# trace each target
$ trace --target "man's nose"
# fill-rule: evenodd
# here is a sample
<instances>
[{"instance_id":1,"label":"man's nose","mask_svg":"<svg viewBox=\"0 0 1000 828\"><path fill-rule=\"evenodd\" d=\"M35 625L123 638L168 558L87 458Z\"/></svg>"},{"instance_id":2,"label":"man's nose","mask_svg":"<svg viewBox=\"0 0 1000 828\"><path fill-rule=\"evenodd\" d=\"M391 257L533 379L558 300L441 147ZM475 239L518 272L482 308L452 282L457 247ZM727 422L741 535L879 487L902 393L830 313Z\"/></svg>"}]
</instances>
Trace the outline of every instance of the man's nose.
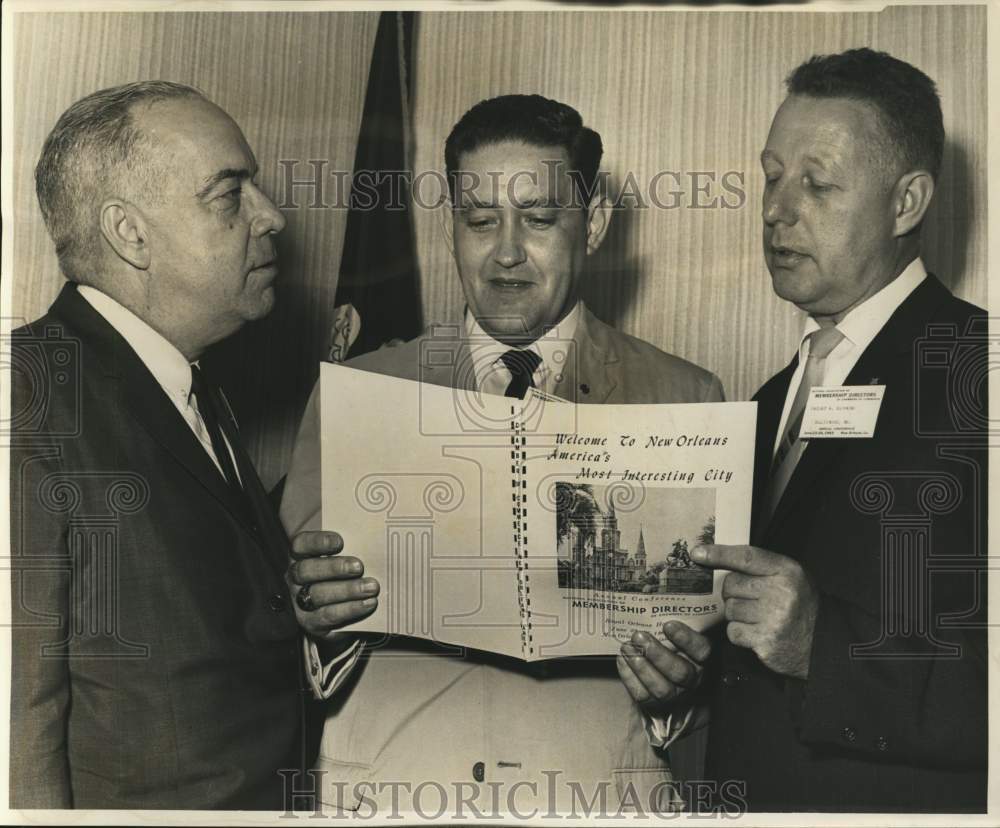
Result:
<instances>
[{"instance_id":1,"label":"man's nose","mask_svg":"<svg viewBox=\"0 0 1000 828\"><path fill-rule=\"evenodd\" d=\"M286 219L269 197L256 187L253 187L254 193L254 216L251 223L252 232L259 237L269 233L277 233L284 229L286 223Z\"/></svg>"},{"instance_id":2,"label":"man's nose","mask_svg":"<svg viewBox=\"0 0 1000 828\"><path fill-rule=\"evenodd\" d=\"M792 225L797 221L798 210L797 201L799 196L790 182L779 181L766 188L763 197L763 208L762 213L765 224L772 226L780 222L785 224Z\"/></svg>"},{"instance_id":3,"label":"man's nose","mask_svg":"<svg viewBox=\"0 0 1000 828\"><path fill-rule=\"evenodd\" d=\"M526 257L521 238L521 233L518 220L503 221L494 254L495 261L504 268L513 268L524 262Z\"/></svg>"}]
</instances>

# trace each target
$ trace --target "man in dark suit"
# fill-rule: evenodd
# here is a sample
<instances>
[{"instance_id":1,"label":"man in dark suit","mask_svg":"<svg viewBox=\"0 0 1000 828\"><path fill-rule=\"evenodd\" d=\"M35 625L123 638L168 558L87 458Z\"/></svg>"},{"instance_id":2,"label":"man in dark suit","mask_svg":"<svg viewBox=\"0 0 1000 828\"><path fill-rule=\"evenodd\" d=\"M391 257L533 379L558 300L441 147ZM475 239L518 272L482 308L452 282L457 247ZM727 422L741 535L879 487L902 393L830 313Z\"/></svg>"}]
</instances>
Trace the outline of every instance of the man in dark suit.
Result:
<instances>
[{"instance_id":1,"label":"man in dark suit","mask_svg":"<svg viewBox=\"0 0 1000 828\"><path fill-rule=\"evenodd\" d=\"M197 364L207 347L272 310L277 269L273 237L286 222L255 182L257 163L239 128L227 114L190 87L152 80L103 90L78 101L63 114L46 141L35 172L39 202L67 282L46 316L12 333L12 598L11 805L15 808L283 808L285 800L282 771L310 765L316 746L306 744L301 635L284 578L291 549L239 439L235 421L220 390ZM337 551L330 537L318 534L297 539L298 549ZM339 613L363 612L359 603L336 601ZM339 595L347 598L357 581L343 581Z\"/></svg>"},{"instance_id":2,"label":"man in dark suit","mask_svg":"<svg viewBox=\"0 0 1000 828\"><path fill-rule=\"evenodd\" d=\"M600 247L611 216L607 198L595 187L602 151L600 138L571 106L538 96L510 95L479 102L458 121L445 145L453 206L445 226L468 308L463 318L434 325L412 342L361 356L349 363L358 369L460 389L521 397L532 387L559 398L582 403L672 403L721 401L722 385L712 373L601 323L579 299L586 258ZM632 795L645 807L670 810L681 806L678 781L663 749L679 720L650 719L630 697L612 660L572 660L540 666L472 651L457 659L426 642L397 638L375 649L335 696L328 716L318 768L323 771L323 800L336 808L357 809L363 804L348 784L361 778L399 781L415 791L422 782L448 785L467 779L498 784L507 791L518 791L517 808L523 813L573 810L571 785L578 785L589 801L599 796L612 814ZM320 526L319 400L315 390L302 422L282 502L282 517L289 533ZM296 567L295 578L319 605L326 602L326 587L316 588L304 568ZM396 792L384 788L375 799L385 812L396 809ZM474 807L490 809L490 788L479 788ZM342 633L344 644L358 651L357 637Z\"/></svg>"},{"instance_id":3,"label":"man in dark suit","mask_svg":"<svg viewBox=\"0 0 1000 828\"><path fill-rule=\"evenodd\" d=\"M940 104L933 82L917 69L886 54L862 49L810 59L790 75L788 96L775 116L762 157L764 250L776 293L808 313L798 356L756 394L759 406L752 546L697 548L691 557L700 563L731 570L724 584L727 625L715 657L716 679L707 683L711 696L707 775L729 789L729 802L760 811L976 812L985 810L987 743L985 600L986 510L986 327L984 311L954 297L919 259L919 233L939 175L944 137ZM809 387L843 385L885 391L871 437L817 436L809 424L817 401L808 402ZM664 701L678 694L668 679L646 665L650 695ZM867 427L860 411L850 420L859 432Z\"/></svg>"}]
</instances>

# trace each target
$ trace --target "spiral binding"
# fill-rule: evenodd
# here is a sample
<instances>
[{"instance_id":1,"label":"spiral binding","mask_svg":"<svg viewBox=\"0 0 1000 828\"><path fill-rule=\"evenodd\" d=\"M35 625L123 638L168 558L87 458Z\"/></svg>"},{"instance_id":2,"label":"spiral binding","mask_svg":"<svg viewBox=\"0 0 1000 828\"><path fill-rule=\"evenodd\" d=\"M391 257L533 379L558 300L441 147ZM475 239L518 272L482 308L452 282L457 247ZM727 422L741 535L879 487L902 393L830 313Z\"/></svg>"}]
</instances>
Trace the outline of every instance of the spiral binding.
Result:
<instances>
[{"instance_id":1,"label":"spiral binding","mask_svg":"<svg viewBox=\"0 0 1000 828\"><path fill-rule=\"evenodd\" d=\"M518 581L518 600L521 623L522 656L526 659L535 653L532 629L530 599L530 579L528 571L527 498L526 459L526 439L519 408L511 406L511 451L513 535Z\"/></svg>"}]
</instances>

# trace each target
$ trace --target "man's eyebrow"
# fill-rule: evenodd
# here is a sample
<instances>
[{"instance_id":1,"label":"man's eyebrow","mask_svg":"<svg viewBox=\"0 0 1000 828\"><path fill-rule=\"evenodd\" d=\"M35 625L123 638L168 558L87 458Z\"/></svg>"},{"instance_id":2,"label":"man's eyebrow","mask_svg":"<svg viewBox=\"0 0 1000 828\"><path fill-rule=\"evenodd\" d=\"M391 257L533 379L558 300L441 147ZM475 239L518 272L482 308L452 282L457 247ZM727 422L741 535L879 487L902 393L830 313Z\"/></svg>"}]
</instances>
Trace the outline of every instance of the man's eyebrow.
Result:
<instances>
[{"instance_id":1,"label":"man's eyebrow","mask_svg":"<svg viewBox=\"0 0 1000 828\"><path fill-rule=\"evenodd\" d=\"M499 209L499 204L494 201L489 202L483 201L476 197L473 193L465 193L468 203L462 203L462 209Z\"/></svg>"},{"instance_id":2,"label":"man's eyebrow","mask_svg":"<svg viewBox=\"0 0 1000 828\"><path fill-rule=\"evenodd\" d=\"M841 168L836 162L827 160L826 161L815 155L807 155L802 159L806 162L820 169L825 172L834 172ZM765 149L761 154L760 158L762 165L770 160L780 164L781 163L777 156L773 151Z\"/></svg>"},{"instance_id":3,"label":"man's eyebrow","mask_svg":"<svg viewBox=\"0 0 1000 828\"><path fill-rule=\"evenodd\" d=\"M532 197L522 201L515 201L513 206L518 209L554 209L562 206L559 201L547 198ZM467 194L468 204L463 204L463 209L500 209L499 203L491 201L490 202L482 201L472 194Z\"/></svg>"},{"instance_id":4,"label":"man's eyebrow","mask_svg":"<svg viewBox=\"0 0 1000 828\"><path fill-rule=\"evenodd\" d=\"M526 199L523 201L518 201L515 206L521 209L532 209L536 208L543 209L554 209L563 206L557 199L535 197Z\"/></svg>"},{"instance_id":5,"label":"man's eyebrow","mask_svg":"<svg viewBox=\"0 0 1000 828\"><path fill-rule=\"evenodd\" d=\"M206 197L216 185L227 179L236 178L242 181L252 178L250 170L243 168L239 169L231 168L226 168L216 172L207 178L197 193L197 197L202 198Z\"/></svg>"},{"instance_id":6,"label":"man's eyebrow","mask_svg":"<svg viewBox=\"0 0 1000 828\"><path fill-rule=\"evenodd\" d=\"M825 171L829 170L833 166L837 166L824 161L818 157L813 155L808 155L804 160L820 168Z\"/></svg>"}]
</instances>

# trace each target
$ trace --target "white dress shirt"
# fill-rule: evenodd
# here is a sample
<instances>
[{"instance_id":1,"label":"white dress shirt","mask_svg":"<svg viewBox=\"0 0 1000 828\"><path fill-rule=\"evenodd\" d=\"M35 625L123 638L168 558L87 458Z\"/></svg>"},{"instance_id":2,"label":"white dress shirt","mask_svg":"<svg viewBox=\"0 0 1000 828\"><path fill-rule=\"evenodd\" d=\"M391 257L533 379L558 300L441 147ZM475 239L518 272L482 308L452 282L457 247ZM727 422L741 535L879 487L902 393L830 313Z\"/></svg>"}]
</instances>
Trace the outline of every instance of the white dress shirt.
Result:
<instances>
[{"instance_id":1,"label":"white dress shirt","mask_svg":"<svg viewBox=\"0 0 1000 828\"><path fill-rule=\"evenodd\" d=\"M501 360L501 356L513 348L496 340L485 331L470 310L466 309L465 324L469 348L472 356L477 390L503 396L513 377ZM560 368L566 363L581 312L581 304L579 300L571 311L555 326L523 350L533 351L542 359L532 378L534 386L539 390L551 395L562 377Z\"/></svg>"},{"instance_id":2,"label":"white dress shirt","mask_svg":"<svg viewBox=\"0 0 1000 828\"><path fill-rule=\"evenodd\" d=\"M842 385L862 354L898 308L927 275L924 265L919 258L915 258L897 278L848 313L836 326L844 337L824 360L822 377L819 384L823 386L837 386ZM803 374L809 351L808 337L821 327L812 316L808 316L805 321L799 347L798 364L789 384L772 454L776 453L785 429L785 425Z\"/></svg>"}]
</instances>

